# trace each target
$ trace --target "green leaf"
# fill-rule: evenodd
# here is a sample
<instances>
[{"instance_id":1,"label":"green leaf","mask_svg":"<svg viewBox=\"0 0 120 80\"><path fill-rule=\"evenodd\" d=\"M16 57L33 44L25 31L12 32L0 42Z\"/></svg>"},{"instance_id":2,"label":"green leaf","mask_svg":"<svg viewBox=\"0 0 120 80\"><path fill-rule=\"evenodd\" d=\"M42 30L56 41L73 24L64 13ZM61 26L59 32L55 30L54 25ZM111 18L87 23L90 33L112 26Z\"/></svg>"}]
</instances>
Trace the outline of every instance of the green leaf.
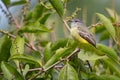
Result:
<instances>
[{"instance_id":1,"label":"green leaf","mask_svg":"<svg viewBox=\"0 0 120 80\"><path fill-rule=\"evenodd\" d=\"M119 19L119 18L118 14L115 12L116 11L108 8L106 8L106 10L108 13L110 17L112 22L114 23L118 21Z\"/></svg>"},{"instance_id":2,"label":"green leaf","mask_svg":"<svg viewBox=\"0 0 120 80\"><path fill-rule=\"evenodd\" d=\"M15 54L23 54L24 52L24 39L19 36L18 36L12 41L12 45L10 51L11 56Z\"/></svg>"},{"instance_id":3,"label":"green leaf","mask_svg":"<svg viewBox=\"0 0 120 80\"><path fill-rule=\"evenodd\" d=\"M73 67L71 65L67 63L61 70L59 74L59 80L79 80L78 77L77 73Z\"/></svg>"},{"instance_id":4,"label":"green leaf","mask_svg":"<svg viewBox=\"0 0 120 80\"><path fill-rule=\"evenodd\" d=\"M91 76L88 80L120 80L120 78L114 75L110 75L104 74L106 75L101 75L99 76L95 75Z\"/></svg>"},{"instance_id":5,"label":"green leaf","mask_svg":"<svg viewBox=\"0 0 120 80\"><path fill-rule=\"evenodd\" d=\"M118 58L117 54L113 49L101 44L97 44L97 48L106 54L109 58L113 59L118 60Z\"/></svg>"},{"instance_id":6,"label":"green leaf","mask_svg":"<svg viewBox=\"0 0 120 80\"><path fill-rule=\"evenodd\" d=\"M27 21L32 22L36 22L37 21L41 23L42 24L46 23L45 22L48 18L49 17L51 12L44 7L43 5L39 4L37 4L31 11L27 13L25 17L25 21L29 22Z\"/></svg>"},{"instance_id":7,"label":"green leaf","mask_svg":"<svg viewBox=\"0 0 120 80\"><path fill-rule=\"evenodd\" d=\"M44 50L44 61L45 63L51 58L52 54L51 47L51 43L48 43Z\"/></svg>"},{"instance_id":8,"label":"green leaf","mask_svg":"<svg viewBox=\"0 0 120 80\"><path fill-rule=\"evenodd\" d=\"M33 10L32 11L32 19L35 21L37 21L41 16L42 18L43 12L45 12L45 10L44 6L40 5L42 4L37 4Z\"/></svg>"},{"instance_id":9,"label":"green leaf","mask_svg":"<svg viewBox=\"0 0 120 80\"><path fill-rule=\"evenodd\" d=\"M111 58L107 59L103 59L103 61L105 65L103 65L109 67L112 71L113 75L115 73L117 73L117 74L120 78L120 70L119 72L120 68L120 64L117 60L113 59L109 59Z\"/></svg>"},{"instance_id":10,"label":"green leaf","mask_svg":"<svg viewBox=\"0 0 120 80\"><path fill-rule=\"evenodd\" d=\"M12 56L8 59L11 60L18 60L29 63L35 64L39 64L41 67L41 60L38 59L31 56L26 55L22 54L17 54Z\"/></svg>"},{"instance_id":11,"label":"green leaf","mask_svg":"<svg viewBox=\"0 0 120 80\"><path fill-rule=\"evenodd\" d=\"M12 42L12 47L11 45L10 52L11 56L15 55L16 54L23 54L24 52L24 39L19 36L17 36ZM18 68L19 65L19 62L15 60L16 61L14 61Z\"/></svg>"},{"instance_id":12,"label":"green leaf","mask_svg":"<svg viewBox=\"0 0 120 80\"><path fill-rule=\"evenodd\" d=\"M46 26L41 24L38 22L34 23L25 24L19 31L19 33L39 33L46 32L50 32L52 30L49 30Z\"/></svg>"},{"instance_id":13,"label":"green leaf","mask_svg":"<svg viewBox=\"0 0 120 80\"><path fill-rule=\"evenodd\" d=\"M9 6L11 1L9 0L2 0L3 3L7 6Z\"/></svg>"},{"instance_id":14,"label":"green leaf","mask_svg":"<svg viewBox=\"0 0 120 80\"><path fill-rule=\"evenodd\" d=\"M17 70L13 67L7 63L2 61L1 64L1 68L5 78L9 80L14 80L12 79L19 80L25 80L23 78Z\"/></svg>"},{"instance_id":15,"label":"green leaf","mask_svg":"<svg viewBox=\"0 0 120 80\"><path fill-rule=\"evenodd\" d=\"M52 51L54 51L60 48L62 48L66 46L69 41L68 39L60 39L62 40L58 40L51 44Z\"/></svg>"},{"instance_id":16,"label":"green leaf","mask_svg":"<svg viewBox=\"0 0 120 80\"><path fill-rule=\"evenodd\" d=\"M112 24L108 18L101 14L97 13L97 15L100 20L104 25L107 30L114 40L115 40L115 30Z\"/></svg>"},{"instance_id":17,"label":"green leaf","mask_svg":"<svg viewBox=\"0 0 120 80\"><path fill-rule=\"evenodd\" d=\"M95 27L95 33L100 33L105 30L105 27L103 25L99 25Z\"/></svg>"},{"instance_id":18,"label":"green leaf","mask_svg":"<svg viewBox=\"0 0 120 80\"><path fill-rule=\"evenodd\" d=\"M7 61L10 55L10 54L11 40L6 36L4 36L0 38L0 62L3 61Z\"/></svg>"},{"instance_id":19,"label":"green leaf","mask_svg":"<svg viewBox=\"0 0 120 80\"><path fill-rule=\"evenodd\" d=\"M77 43L72 39L60 39L62 40L58 40L51 44L51 48L53 52L54 51L60 48L64 48L66 46L70 47L75 48L77 47Z\"/></svg>"},{"instance_id":20,"label":"green leaf","mask_svg":"<svg viewBox=\"0 0 120 80\"><path fill-rule=\"evenodd\" d=\"M19 5L24 4L28 1L25 0L22 0L18 1L14 1L8 6L10 7Z\"/></svg>"},{"instance_id":21,"label":"green leaf","mask_svg":"<svg viewBox=\"0 0 120 80\"><path fill-rule=\"evenodd\" d=\"M106 31L102 31L104 32L101 32L100 36L99 41L101 41L105 40L109 38L109 33Z\"/></svg>"},{"instance_id":22,"label":"green leaf","mask_svg":"<svg viewBox=\"0 0 120 80\"><path fill-rule=\"evenodd\" d=\"M61 0L49 0L52 5L55 9L61 18L63 15L63 4Z\"/></svg>"},{"instance_id":23,"label":"green leaf","mask_svg":"<svg viewBox=\"0 0 120 80\"><path fill-rule=\"evenodd\" d=\"M59 60L60 60L60 58L64 57L72 52L74 50L71 48L61 48L57 50L56 51L56 52L46 63L44 67L45 68L47 68Z\"/></svg>"},{"instance_id":24,"label":"green leaf","mask_svg":"<svg viewBox=\"0 0 120 80\"><path fill-rule=\"evenodd\" d=\"M81 49L79 53L78 54L78 58L84 61L89 60L96 60L100 59L107 58L107 56L102 56L98 55L93 52L85 51Z\"/></svg>"},{"instance_id":25,"label":"green leaf","mask_svg":"<svg viewBox=\"0 0 120 80\"><path fill-rule=\"evenodd\" d=\"M43 14L43 15L39 20L39 21L41 24L45 24L46 21L51 14L49 13L45 13L47 14Z\"/></svg>"},{"instance_id":26,"label":"green leaf","mask_svg":"<svg viewBox=\"0 0 120 80\"><path fill-rule=\"evenodd\" d=\"M25 77L29 70L29 65L28 64L24 66L26 67L23 69L23 76Z\"/></svg>"}]
</instances>

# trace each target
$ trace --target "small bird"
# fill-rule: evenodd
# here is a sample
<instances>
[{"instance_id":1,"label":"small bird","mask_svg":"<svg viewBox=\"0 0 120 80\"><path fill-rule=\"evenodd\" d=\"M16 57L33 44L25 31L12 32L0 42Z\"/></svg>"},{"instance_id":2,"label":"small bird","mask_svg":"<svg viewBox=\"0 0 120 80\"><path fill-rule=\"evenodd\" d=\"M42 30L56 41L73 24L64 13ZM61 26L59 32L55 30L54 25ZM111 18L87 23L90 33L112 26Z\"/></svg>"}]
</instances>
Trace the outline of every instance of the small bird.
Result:
<instances>
[{"instance_id":1,"label":"small bird","mask_svg":"<svg viewBox=\"0 0 120 80\"><path fill-rule=\"evenodd\" d=\"M96 43L94 35L89 31L89 30L83 23L80 19L76 18L72 19L70 21L70 25L71 29L70 27L70 32L73 38L78 41L79 46L83 48L86 48L92 47L96 48ZM90 49L85 49L88 50ZM90 47L88 47L88 46L89 46Z\"/></svg>"}]
</instances>

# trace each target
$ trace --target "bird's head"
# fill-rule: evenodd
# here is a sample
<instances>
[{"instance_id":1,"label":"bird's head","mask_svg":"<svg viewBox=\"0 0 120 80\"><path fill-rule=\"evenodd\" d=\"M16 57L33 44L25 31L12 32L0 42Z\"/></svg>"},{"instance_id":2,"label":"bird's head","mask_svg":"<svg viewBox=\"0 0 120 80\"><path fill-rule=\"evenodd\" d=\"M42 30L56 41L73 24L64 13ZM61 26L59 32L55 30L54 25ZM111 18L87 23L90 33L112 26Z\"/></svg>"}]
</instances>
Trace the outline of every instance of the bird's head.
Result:
<instances>
[{"instance_id":1,"label":"bird's head","mask_svg":"<svg viewBox=\"0 0 120 80\"><path fill-rule=\"evenodd\" d=\"M71 28L74 27L79 27L83 25L83 23L80 19L76 18L69 20Z\"/></svg>"}]
</instances>

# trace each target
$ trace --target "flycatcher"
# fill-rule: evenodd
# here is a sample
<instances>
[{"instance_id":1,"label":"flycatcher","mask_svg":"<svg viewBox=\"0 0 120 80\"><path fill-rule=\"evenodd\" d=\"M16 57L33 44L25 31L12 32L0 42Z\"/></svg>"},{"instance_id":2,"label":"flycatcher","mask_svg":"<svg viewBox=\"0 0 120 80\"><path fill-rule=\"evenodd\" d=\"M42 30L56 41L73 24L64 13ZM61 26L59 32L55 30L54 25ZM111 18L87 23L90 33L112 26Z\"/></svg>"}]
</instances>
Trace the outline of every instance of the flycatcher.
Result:
<instances>
[{"instance_id":1,"label":"flycatcher","mask_svg":"<svg viewBox=\"0 0 120 80\"><path fill-rule=\"evenodd\" d=\"M89 30L83 23L83 22L79 19L74 18L76 19L71 19L70 22L71 22L70 25L71 27L70 32L73 38L78 42L78 46L83 49L86 50L94 50L96 47L96 43L94 35L89 31Z\"/></svg>"}]
</instances>

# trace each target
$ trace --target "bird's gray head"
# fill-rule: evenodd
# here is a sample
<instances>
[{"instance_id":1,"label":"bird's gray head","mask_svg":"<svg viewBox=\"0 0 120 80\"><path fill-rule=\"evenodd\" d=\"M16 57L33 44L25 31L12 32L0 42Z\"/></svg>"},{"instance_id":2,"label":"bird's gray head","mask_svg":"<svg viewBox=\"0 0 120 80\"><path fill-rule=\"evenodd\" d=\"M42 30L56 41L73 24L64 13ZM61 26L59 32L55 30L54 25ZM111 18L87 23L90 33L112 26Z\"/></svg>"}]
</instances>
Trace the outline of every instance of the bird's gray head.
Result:
<instances>
[{"instance_id":1,"label":"bird's gray head","mask_svg":"<svg viewBox=\"0 0 120 80\"><path fill-rule=\"evenodd\" d=\"M71 25L71 27L79 27L83 25L84 25L82 21L80 19L76 18L70 20L69 21Z\"/></svg>"}]
</instances>

